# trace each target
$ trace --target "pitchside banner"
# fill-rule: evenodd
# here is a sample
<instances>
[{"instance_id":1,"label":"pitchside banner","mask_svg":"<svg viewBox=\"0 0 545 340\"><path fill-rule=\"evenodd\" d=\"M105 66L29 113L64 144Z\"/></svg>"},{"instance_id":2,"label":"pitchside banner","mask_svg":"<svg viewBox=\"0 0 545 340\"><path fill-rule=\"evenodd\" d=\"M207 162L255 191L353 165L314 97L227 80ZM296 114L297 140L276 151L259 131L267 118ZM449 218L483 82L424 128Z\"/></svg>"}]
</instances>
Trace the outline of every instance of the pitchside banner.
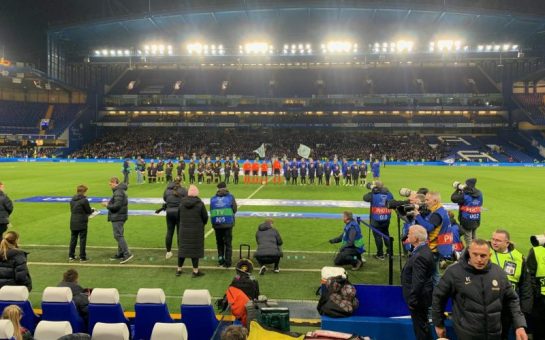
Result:
<instances>
[{"instance_id":1,"label":"pitchside banner","mask_svg":"<svg viewBox=\"0 0 545 340\"><path fill-rule=\"evenodd\" d=\"M409 166L443 166L466 167L536 167L540 168L545 167L545 163L510 163L490 162L486 163L474 162L464 162L446 163L442 161L427 162L390 161L392 162L385 162L386 165ZM0 163L5 162L32 162L30 163L39 162L64 163L122 163L124 159L78 159L56 158L0 158ZM147 163L152 159L146 159ZM172 160L177 164L178 160ZM190 161L188 158L186 162Z\"/></svg>"},{"instance_id":2,"label":"pitchside banner","mask_svg":"<svg viewBox=\"0 0 545 340\"><path fill-rule=\"evenodd\" d=\"M329 207L336 208L340 207L345 208L370 208L369 202L357 201L329 200L295 200L273 199L237 199L237 203L240 205L249 206L273 206L296 207ZM72 197L70 196L36 196L17 200L17 202L34 203L69 203ZM164 203L163 198L129 198L128 200L130 204L155 204L160 205ZM98 203L104 201L108 201L111 197L87 197L90 203ZM458 210L458 205L453 203L444 203L443 206L449 210ZM205 204L209 204L210 198L201 198ZM239 216L238 212L236 216Z\"/></svg>"}]
</instances>

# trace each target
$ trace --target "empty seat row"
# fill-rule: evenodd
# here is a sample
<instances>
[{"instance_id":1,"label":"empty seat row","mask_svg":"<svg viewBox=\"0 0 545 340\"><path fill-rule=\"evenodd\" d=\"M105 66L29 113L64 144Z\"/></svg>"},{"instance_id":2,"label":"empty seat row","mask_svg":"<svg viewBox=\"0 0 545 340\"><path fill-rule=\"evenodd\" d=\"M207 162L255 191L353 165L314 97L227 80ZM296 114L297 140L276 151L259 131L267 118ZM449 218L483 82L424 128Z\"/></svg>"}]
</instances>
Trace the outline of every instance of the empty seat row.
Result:
<instances>
[{"instance_id":1,"label":"empty seat row","mask_svg":"<svg viewBox=\"0 0 545 340\"><path fill-rule=\"evenodd\" d=\"M51 340L64 339L64 336L73 334L72 327L68 321L49 321L41 320L38 324L34 333L34 338L38 340ZM93 333L92 340L130 340L129 330L126 324L122 323L104 323L98 322L93 329ZM187 331L184 324L180 323L156 323L153 327L150 340L177 339L184 340L188 339ZM0 339L12 339L14 334L14 327L10 320L0 320Z\"/></svg>"},{"instance_id":2,"label":"empty seat row","mask_svg":"<svg viewBox=\"0 0 545 340\"><path fill-rule=\"evenodd\" d=\"M165 302L166 298L164 291L159 288L140 288L137 294L135 308L135 316L133 324L126 318L123 308L119 302L119 294L116 288L94 288L90 296L88 308L89 314L88 324L80 316L72 299L72 293L69 287L47 287L44 291L42 297L42 313L41 318L35 314L28 298L29 294L27 288L23 286L5 286L0 289L0 314L7 305L17 305L23 310L23 317L20 324L34 333L38 321L67 322L70 326L70 331L75 333L88 332L95 338L96 325L100 323L124 325L132 339L150 339L156 323L176 324L170 315L168 308ZM210 294L208 290L185 290L182 298L181 309L184 332L180 331L179 326L171 326L175 329L162 328L157 332L175 332L186 334L192 339L210 339L218 325L218 321L215 316Z\"/></svg>"}]
</instances>

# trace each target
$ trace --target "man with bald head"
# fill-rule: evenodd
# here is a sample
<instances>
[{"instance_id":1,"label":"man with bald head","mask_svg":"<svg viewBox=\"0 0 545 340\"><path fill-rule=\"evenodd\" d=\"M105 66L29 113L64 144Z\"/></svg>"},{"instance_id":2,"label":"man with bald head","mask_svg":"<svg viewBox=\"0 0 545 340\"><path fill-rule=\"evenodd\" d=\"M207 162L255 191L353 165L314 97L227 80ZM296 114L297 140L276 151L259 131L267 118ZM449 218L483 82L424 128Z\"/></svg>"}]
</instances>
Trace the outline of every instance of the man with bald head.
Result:
<instances>
[{"instance_id":1,"label":"man with bald head","mask_svg":"<svg viewBox=\"0 0 545 340\"><path fill-rule=\"evenodd\" d=\"M432 301L434 265L434 260L433 255L427 243L427 232L425 228L419 225L413 225L409 228L408 237L408 241L414 248L402 271L401 278L401 282L403 290L403 296L410 310L415 335L418 340L428 340L432 339L430 327L427 314Z\"/></svg>"},{"instance_id":2,"label":"man with bald head","mask_svg":"<svg viewBox=\"0 0 545 340\"><path fill-rule=\"evenodd\" d=\"M452 299L453 310L452 317L455 332L459 340L501 339L502 333L502 326L501 313L508 313L513 325L517 340L528 340L525 330L526 324L525 318L520 308L519 299L504 270L490 261L490 247L487 241L480 239L474 239L459 261L447 268L439 283L433 291L432 312L432 317L438 337L443 338L447 337L444 321L445 317L445 309L448 299Z\"/></svg>"}]
</instances>

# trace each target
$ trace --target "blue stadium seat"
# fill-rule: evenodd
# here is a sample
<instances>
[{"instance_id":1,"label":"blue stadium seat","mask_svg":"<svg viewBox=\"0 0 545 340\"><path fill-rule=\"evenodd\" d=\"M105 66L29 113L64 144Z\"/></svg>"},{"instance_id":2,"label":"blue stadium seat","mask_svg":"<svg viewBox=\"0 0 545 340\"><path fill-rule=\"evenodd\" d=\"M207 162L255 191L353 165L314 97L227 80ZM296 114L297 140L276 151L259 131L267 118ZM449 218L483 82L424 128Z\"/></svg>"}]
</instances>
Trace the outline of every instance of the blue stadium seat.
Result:
<instances>
[{"instance_id":1,"label":"blue stadium seat","mask_svg":"<svg viewBox=\"0 0 545 340\"><path fill-rule=\"evenodd\" d=\"M140 288L137 294L135 308L135 316L134 323L135 331L134 340L149 340L151 336L154 326L157 322L166 323L172 323L174 322L169 313L168 307L165 302L165 294L163 290L159 288L154 289L146 288Z\"/></svg>"},{"instance_id":2,"label":"blue stadium seat","mask_svg":"<svg viewBox=\"0 0 545 340\"><path fill-rule=\"evenodd\" d=\"M84 321L79 314L75 305L72 299L73 296L70 287L47 287L43 292L41 305L42 309L42 320L51 321L68 321L70 324L73 331L77 333L86 331L87 329Z\"/></svg>"},{"instance_id":3,"label":"blue stadium seat","mask_svg":"<svg viewBox=\"0 0 545 340\"><path fill-rule=\"evenodd\" d=\"M89 311L89 330L93 330L95 325L97 322L108 323L125 323L130 330L130 325L129 320L125 317L123 308L119 302L119 293L117 289L113 288L94 288L90 296L88 309Z\"/></svg>"},{"instance_id":4,"label":"blue stadium seat","mask_svg":"<svg viewBox=\"0 0 545 340\"><path fill-rule=\"evenodd\" d=\"M0 340L4 340L13 339L14 329L12 322L9 320L0 320Z\"/></svg>"},{"instance_id":5,"label":"blue stadium seat","mask_svg":"<svg viewBox=\"0 0 545 340\"><path fill-rule=\"evenodd\" d=\"M23 312L23 316L21 320L22 326L26 328L33 333L40 318L34 313L31 302L28 299L29 293L27 287L23 286L5 286L0 289L0 314L3 313L4 308L10 305L16 305L20 307Z\"/></svg>"},{"instance_id":6,"label":"blue stadium seat","mask_svg":"<svg viewBox=\"0 0 545 340\"><path fill-rule=\"evenodd\" d=\"M161 340L165 339L174 340L187 340L188 336L187 329L183 323L163 323L157 322L153 328L151 336L151 340Z\"/></svg>"},{"instance_id":7,"label":"blue stadium seat","mask_svg":"<svg viewBox=\"0 0 545 340\"><path fill-rule=\"evenodd\" d=\"M198 290L186 289L183 294L181 307L182 321L186 325L188 333L188 338L194 340L209 340L212 336L219 323L216 318L214 310L211 303L211 297L208 290Z\"/></svg>"},{"instance_id":8,"label":"blue stadium seat","mask_svg":"<svg viewBox=\"0 0 545 340\"><path fill-rule=\"evenodd\" d=\"M107 323L97 322L92 330L93 335L92 336L92 340L129 340L130 337L129 328L125 323Z\"/></svg>"},{"instance_id":9,"label":"blue stadium seat","mask_svg":"<svg viewBox=\"0 0 545 340\"><path fill-rule=\"evenodd\" d=\"M72 327L68 321L49 321L41 320L37 326L34 334L34 338L40 340L56 340L65 335L73 334Z\"/></svg>"}]
</instances>

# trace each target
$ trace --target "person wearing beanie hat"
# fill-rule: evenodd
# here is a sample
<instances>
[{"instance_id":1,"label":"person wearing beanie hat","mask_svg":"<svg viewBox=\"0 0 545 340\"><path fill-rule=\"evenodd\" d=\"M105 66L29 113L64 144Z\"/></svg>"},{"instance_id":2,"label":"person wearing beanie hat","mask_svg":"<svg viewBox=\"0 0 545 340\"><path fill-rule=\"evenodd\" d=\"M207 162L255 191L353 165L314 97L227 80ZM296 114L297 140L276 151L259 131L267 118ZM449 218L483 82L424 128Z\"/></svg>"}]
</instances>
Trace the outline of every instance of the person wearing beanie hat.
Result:
<instances>
[{"instance_id":1,"label":"person wearing beanie hat","mask_svg":"<svg viewBox=\"0 0 545 340\"><path fill-rule=\"evenodd\" d=\"M195 185L190 185L188 189L188 195L181 199L179 208L180 228L178 238L179 242L178 259L178 267L175 275L179 277L182 273L182 268L186 258L191 257L193 269L192 277L199 277L205 275L199 269L199 259L204 257L204 227L208 221L208 213L202 200L198 197L199 191Z\"/></svg>"},{"instance_id":2,"label":"person wearing beanie hat","mask_svg":"<svg viewBox=\"0 0 545 340\"><path fill-rule=\"evenodd\" d=\"M451 202L459 204L459 211L460 231L463 235L466 247L470 244L472 239L476 238L476 229L480 226L481 218L481 210L483 202L483 196L481 191L476 188L477 178L470 178L465 181L465 186L457 185L456 184L455 191L451 196Z\"/></svg>"},{"instance_id":3,"label":"person wearing beanie hat","mask_svg":"<svg viewBox=\"0 0 545 340\"><path fill-rule=\"evenodd\" d=\"M218 265L228 268L232 265L232 230L235 224L235 215L237 211L237 204L235 198L228 190L225 182L221 182L217 184L218 192L210 200L210 214L212 219L212 223L215 233L218 256Z\"/></svg>"}]
</instances>

